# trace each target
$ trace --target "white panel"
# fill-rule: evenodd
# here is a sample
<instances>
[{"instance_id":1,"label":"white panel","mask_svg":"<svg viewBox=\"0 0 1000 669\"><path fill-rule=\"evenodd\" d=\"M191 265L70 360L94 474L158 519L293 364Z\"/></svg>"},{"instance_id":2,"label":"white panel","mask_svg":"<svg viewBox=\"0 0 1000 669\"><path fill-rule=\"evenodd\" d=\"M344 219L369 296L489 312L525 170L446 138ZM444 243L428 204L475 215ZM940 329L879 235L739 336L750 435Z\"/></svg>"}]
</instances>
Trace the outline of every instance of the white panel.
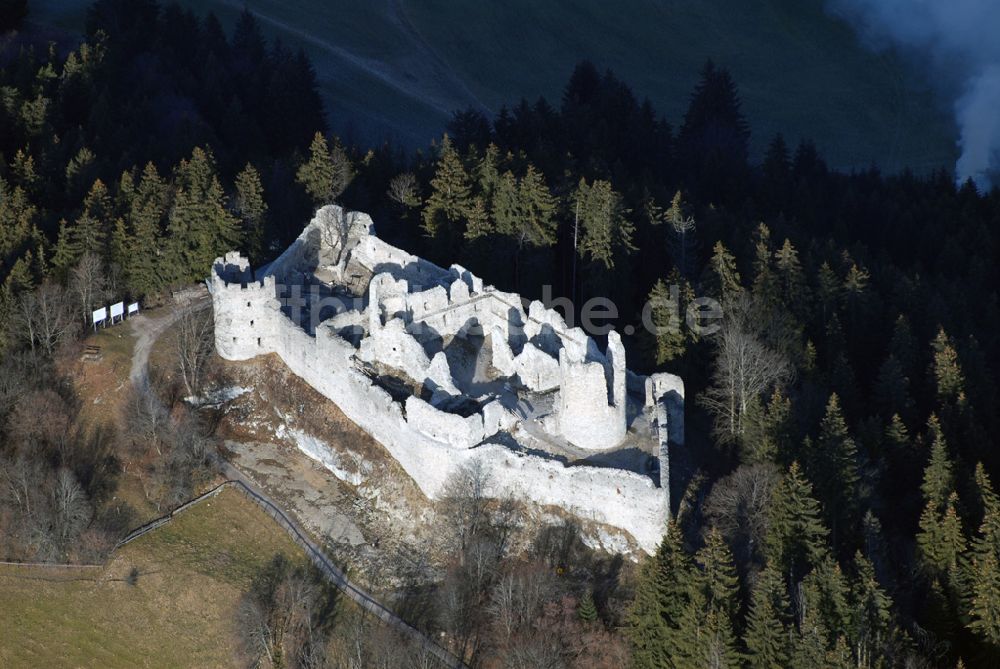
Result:
<instances>
[{"instance_id":1,"label":"white panel","mask_svg":"<svg viewBox=\"0 0 1000 669\"><path fill-rule=\"evenodd\" d=\"M93 323L96 324L103 321L107 319L107 309L103 307L94 311L93 312Z\"/></svg>"},{"instance_id":2,"label":"white panel","mask_svg":"<svg viewBox=\"0 0 1000 669\"><path fill-rule=\"evenodd\" d=\"M139 309L139 304L137 301L136 303L132 303L128 305L128 311L127 309L128 314L138 313Z\"/></svg>"},{"instance_id":3,"label":"white panel","mask_svg":"<svg viewBox=\"0 0 1000 669\"><path fill-rule=\"evenodd\" d=\"M111 305L110 310L110 314L112 318L119 317L123 315L124 311L124 302L120 302L115 304Z\"/></svg>"}]
</instances>

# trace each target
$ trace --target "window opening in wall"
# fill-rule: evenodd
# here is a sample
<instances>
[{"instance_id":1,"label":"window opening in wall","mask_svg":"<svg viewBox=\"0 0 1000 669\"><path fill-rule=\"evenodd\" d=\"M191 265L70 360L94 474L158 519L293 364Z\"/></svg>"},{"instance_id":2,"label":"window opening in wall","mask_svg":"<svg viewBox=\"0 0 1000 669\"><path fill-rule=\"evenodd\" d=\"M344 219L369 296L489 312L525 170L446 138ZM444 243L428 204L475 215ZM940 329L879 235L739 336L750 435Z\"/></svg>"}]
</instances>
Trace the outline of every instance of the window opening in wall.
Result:
<instances>
[{"instance_id":1,"label":"window opening in wall","mask_svg":"<svg viewBox=\"0 0 1000 669\"><path fill-rule=\"evenodd\" d=\"M237 341L237 337L234 336L233 339L233 343L236 343Z\"/></svg>"},{"instance_id":2,"label":"window opening in wall","mask_svg":"<svg viewBox=\"0 0 1000 669\"><path fill-rule=\"evenodd\" d=\"M250 327L253 327L254 325L254 320L251 320L250 323Z\"/></svg>"},{"instance_id":3,"label":"window opening in wall","mask_svg":"<svg viewBox=\"0 0 1000 669\"><path fill-rule=\"evenodd\" d=\"M262 344L261 343L261 338L257 338L257 344L259 348Z\"/></svg>"},{"instance_id":4,"label":"window opening in wall","mask_svg":"<svg viewBox=\"0 0 1000 669\"><path fill-rule=\"evenodd\" d=\"M247 303L247 307L251 307L251 303L249 300Z\"/></svg>"}]
</instances>

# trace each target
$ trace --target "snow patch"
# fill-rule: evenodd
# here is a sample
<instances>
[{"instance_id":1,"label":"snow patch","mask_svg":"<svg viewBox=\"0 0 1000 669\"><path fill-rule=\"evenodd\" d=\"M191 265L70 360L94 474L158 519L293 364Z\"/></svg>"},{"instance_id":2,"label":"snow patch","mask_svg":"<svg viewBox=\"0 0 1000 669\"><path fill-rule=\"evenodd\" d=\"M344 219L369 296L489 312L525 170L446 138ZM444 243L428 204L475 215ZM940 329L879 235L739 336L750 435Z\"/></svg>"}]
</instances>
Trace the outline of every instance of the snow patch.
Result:
<instances>
[{"instance_id":1,"label":"snow patch","mask_svg":"<svg viewBox=\"0 0 1000 669\"><path fill-rule=\"evenodd\" d=\"M283 423L277 429L276 436L280 438L287 438L294 442L297 448L311 459L320 463L340 480L359 487L364 482L365 478L360 471L352 472L344 468L340 455L333 450L327 443L316 437L300 430L287 428ZM355 460L355 464L361 464L360 469L370 469L363 466L365 464L357 454L351 453Z\"/></svg>"},{"instance_id":2,"label":"snow patch","mask_svg":"<svg viewBox=\"0 0 1000 669\"><path fill-rule=\"evenodd\" d=\"M206 391L203 395L197 396L197 395L185 397L184 401L191 405L200 407L205 406L217 406L233 400L251 391L249 388L238 386L231 386L227 387L217 388Z\"/></svg>"}]
</instances>

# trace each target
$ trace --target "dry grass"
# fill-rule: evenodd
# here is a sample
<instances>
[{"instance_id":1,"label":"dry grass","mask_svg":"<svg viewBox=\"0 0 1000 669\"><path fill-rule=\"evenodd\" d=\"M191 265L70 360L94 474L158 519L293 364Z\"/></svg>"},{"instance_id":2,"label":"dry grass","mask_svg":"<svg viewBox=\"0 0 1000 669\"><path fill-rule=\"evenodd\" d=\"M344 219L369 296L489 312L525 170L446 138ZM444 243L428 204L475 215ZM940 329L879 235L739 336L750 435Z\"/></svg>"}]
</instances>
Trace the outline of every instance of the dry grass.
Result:
<instances>
[{"instance_id":1,"label":"dry grass","mask_svg":"<svg viewBox=\"0 0 1000 669\"><path fill-rule=\"evenodd\" d=\"M121 323L91 335L82 342L82 346L98 346L102 354L99 360L86 361L79 355L63 359L59 365L61 372L73 378L76 392L81 401L81 419L86 427L119 423L121 404L129 389L129 375L135 340L131 326L127 323Z\"/></svg>"},{"instance_id":2,"label":"dry grass","mask_svg":"<svg viewBox=\"0 0 1000 669\"><path fill-rule=\"evenodd\" d=\"M217 497L182 514L176 520L123 548L107 568L62 570L0 566L0 608L4 619L0 629L0 667L222 667L237 666L234 618L239 599L253 572L279 551L294 559L302 559L302 553L262 510L234 490L226 489ZM136 585L129 585L125 578L134 566L141 572Z\"/></svg>"}]
</instances>

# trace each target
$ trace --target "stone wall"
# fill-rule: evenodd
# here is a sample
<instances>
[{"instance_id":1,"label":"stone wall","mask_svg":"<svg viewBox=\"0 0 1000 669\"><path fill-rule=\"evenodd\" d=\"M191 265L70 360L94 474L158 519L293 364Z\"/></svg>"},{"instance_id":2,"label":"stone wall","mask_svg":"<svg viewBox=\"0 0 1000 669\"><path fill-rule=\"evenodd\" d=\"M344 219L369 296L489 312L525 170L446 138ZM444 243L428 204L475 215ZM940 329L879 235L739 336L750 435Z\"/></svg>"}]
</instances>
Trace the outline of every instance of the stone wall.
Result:
<instances>
[{"instance_id":1,"label":"stone wall","mask_svg":"<svg viewBox=\"0 0 1000 669\"><path fill-rule=\"evenodd\" d=\"M216 317L216 346L222 358L240 360L275 352L291 371L338 405L345 415L380 442L431 499L437 497L449 475L463 463L479 457L492 469L498 493L511 488L537 504L558 506L591 520L617 527L631 534L643 549L653 552L668 521L667 487L657 487L649 477L620 469L586 466L567 466L557 459L483 442L502 430L509 430L517 420L495 400L470 417L449 413L412 395L400 404L356 367L355 357L379 361L414 374L413 380L448 386L447 363L436 355L432 363L409 332L404 321L417 313L445 333L454 334L474 318L494 341L494 361L505 374L510 367L528 386L546 390L557 385L562 395L563 428L578 445L605 448L617 444L624 434L626 372L620 339L611 334L605 356L579 328L568 329L558 313L533 302L525 314L516 295L493 290L456 265L448 272L364 234L352 251L352 261L362 259L374 275L390 270L394 275L374 283L375 312L370 303L366 321L372 336L362 338L360 350L337 333L335 320L322 323L313 336L283 315L275 295L275 279L302 273L310 262L332 261L334 254L322 259L316 228L333 214L325 207L290 249L272 264L261 281L252 281L246 261L233 253L217 260L209 285ZM677 392L665 377L647 385L648 394ZM351 214L353 230L370 230L370 218ZM429 281L429 288L414 293L406 292L417 281ZM379 291L385 289L388 305L379 305ZM337 259L343 272L343 257Z\"/></svg>"}]
</instances>

